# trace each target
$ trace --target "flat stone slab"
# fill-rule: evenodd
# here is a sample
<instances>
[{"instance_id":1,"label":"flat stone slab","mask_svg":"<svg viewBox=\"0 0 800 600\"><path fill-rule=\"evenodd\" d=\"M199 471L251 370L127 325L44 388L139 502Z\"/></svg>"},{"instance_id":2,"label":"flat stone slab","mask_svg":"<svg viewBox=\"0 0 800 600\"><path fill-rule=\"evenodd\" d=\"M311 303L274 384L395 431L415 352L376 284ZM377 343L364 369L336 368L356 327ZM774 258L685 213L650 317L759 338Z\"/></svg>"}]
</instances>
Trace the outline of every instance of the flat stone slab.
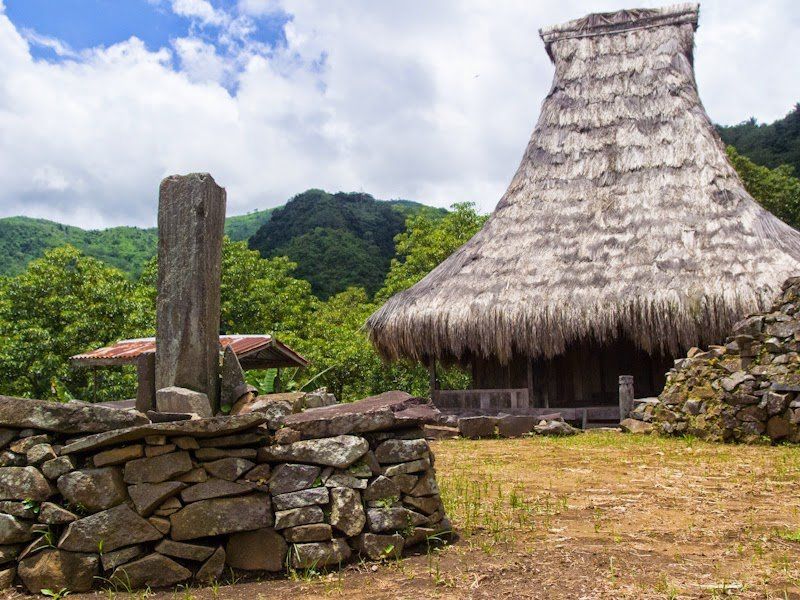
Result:
<instances>
[{"instance_id":1,"label":"flat stone slab","mask_svg":"<svg viewBox=\"0 0 800 600\"><path fill-rule=\"evenodd\" d=\"M102 541L102 552L109 552L125 546L162 539L162 534L147 521L136 514L127 504L123 504L118 506L73 522L67 527L58 544L60 549L76 552L91 552L98 553Z\"/></svg>"},{"instance_id":2,"label":"flat stone slab","mask_svg":"<svg viewBox=\"0 0 800 600\"><path fill-rule=\"evenodd\" d=\"M379 395L366 398L356 402L309 409L301 413L289 415L285 418L284 425L298 431L305 439L327 437L352 433L358 433L403 428L436 422L439 412L428 399L415 397L401 391L390 391Z\"/></svg>"},{"instance_id":3,"label":"flat stone slab","mask_svg":"<svg viewBox=\"0 0 800 600\"><path fill-rule=\"evenodd\" d=\"M340 435L335 437L303 440L291 444L265 447L259 449L258 457L260 462L296 462L344 468L349 466L364 455L369 449L369 443L364 438L348 435Z\"/></svg>"},{"instance_id":4,"label":"flat stone slab","mask_svg":"<svg viewBox=\"0 0 800 600\"><path fill-rule=\"evenodd\" d=\"M172 526L171 535L172 539L180 541L244 531L266 528L272 526L273 520L269 496L264 493L238 497L210 499L193 503L170 516Z\"/></svg>"},{"instance_id":5,"label":"flat stone slab","mask_svg":"<svg viewBox=\"0 0 800 600\"><path fill-rule=\"evenodd\" d=\"M0 425L22 429L31 428L68 434L100 433L149 423L149 419L141 413L121 410L79 402L62 403L51 401L4 396L0 395Z\"/></svg>"},{"instance_id":6,"label":"flat stone slab","mask_svg":"<svg viewBox=\"0 0 800 600\"><path fill-rule=\"evenodd\" d=\"M152 435L210 437L228 435L254 428L266 422L266 418L256 413L247 415L157 423L124 428L88 436L75 441L61 449L61 455L92 451L98 448L139 440Z\"/></svg>"}]
</instances>

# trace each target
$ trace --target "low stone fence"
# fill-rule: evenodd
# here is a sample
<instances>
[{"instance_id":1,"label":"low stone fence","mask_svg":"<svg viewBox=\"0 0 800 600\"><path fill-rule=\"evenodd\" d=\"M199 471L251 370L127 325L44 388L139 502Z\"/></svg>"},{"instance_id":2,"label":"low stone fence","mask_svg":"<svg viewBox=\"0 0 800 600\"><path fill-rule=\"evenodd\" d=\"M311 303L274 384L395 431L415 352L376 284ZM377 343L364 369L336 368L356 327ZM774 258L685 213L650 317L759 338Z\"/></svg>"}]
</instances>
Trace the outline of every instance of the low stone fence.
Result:
<instances>
[{"instance_id":1,"label":"low stone fence","mask_svg":"<svg viewBox=\"0 0 800 600\"><path fill-rule=\"evenodd\" d=\"M711 346L705 350L693 347L686 357L678 360L668 375L666 386L660 397L637 402L628 420L622 422L623 428L640 432L654 431L667 434L691 434L711 441L742 442L778 441L800 442L800 278L791 278L784 283L782 293L775 301L770 311L751 315L736 324L724 345Z\"/></svg>"},{"instance_id":2,"label":"low stone fence","mask_svg":"<svg viewBox=\"0 0 800 600\"><path fill-rule=\"evenodd\" d=\"M401 556L405 549L450 530L437 487L433 456L420 428L437 414L427 402L400 392L391 392L356 403L324 407L274 419L269 410L238 416L151 423L142 414L77 403L61 404L0 396L0 589L22 584L29 593L45 589L78 592L100 587L123 589L166 587L188 582L209 583L229 570L275 572L340 565L357 556L372 560Z\"/></svg>"}]
</instances>

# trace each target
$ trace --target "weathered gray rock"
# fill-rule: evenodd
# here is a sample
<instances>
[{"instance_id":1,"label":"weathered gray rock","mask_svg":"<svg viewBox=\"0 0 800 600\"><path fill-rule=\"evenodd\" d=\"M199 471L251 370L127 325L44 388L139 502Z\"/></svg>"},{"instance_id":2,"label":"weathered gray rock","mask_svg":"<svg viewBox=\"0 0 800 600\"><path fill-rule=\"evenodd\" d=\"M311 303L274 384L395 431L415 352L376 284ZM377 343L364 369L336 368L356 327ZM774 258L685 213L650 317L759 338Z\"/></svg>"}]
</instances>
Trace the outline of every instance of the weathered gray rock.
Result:
<instances>
[{"instance_id":1,"label":"weathered gray rock","mask_svg":"<svg viewBox=\"0 0 800 600\"><path fill-rule=\"evenodd\" d=\"M217 548L204 545L196 544L190 544L182 542L178 542L168 539L164 539L156 545L155 551L163 555L198 562L202 562L208 559L214 552Z\"/></svg>"},{"instance_id":2,"label":"weathered gray rock","mask_svg":"<svg viewBox=\"0 0 800 600\"><path fill-rule=\"evenodd\" d=\"M197 467L188 472L178 476L174 478L175 480L186 483L200 483L208 480L208 474L203 467Z\"/></svg>"},{"instance_id":3,"label":"weathered gray rock","mask_svg":"<svg viewBox=\"0 0 800 600\"><path fill-rule=\"evenodd\" d=\"M181 498L184 503L195 502L215 498L235 496L240 496L253 491L254 485L247 483L241 483L213 478L201 483L195 484L181 492Z\"/></svg>"},{"instance_id":4,"label":"weathered gray rock","mask_svg":"<svg viewBox=\"0 0 800 600\"><path fill-rule=\"evenodd\" d=\"M16 567L11 567L0 570L0 590L4 590L13 587L16 576L17 571Z\"/></svg>"},{"instance_id":5,"label":"weathered gray rock","mask_svg":"<svg viewBox=\"0 0 800 600\"><path fill-rule=\"evenodd\" d=\"M389 466L385 470L385 476L392 478L398 475L416 473L422 472L430 468L431 464L429 459L425 458L405 463L401 463Z\"/></svg>"},{"instance_id":6,"label":"weathered gray rock","mask_svg":"<svg viewBox=\"0 0 800 600\"><path fill-rule=\"evenodd\" d=\"M266 396L259 396L255 398L245 397L236 402L231 411L231 415L240 415L257 414L262 416L266 421L271 429L275 430L283 426L286 417L295 412L290 401L272 398L270 394ZM299 397L301 393L295 395Z\"/></svg>"},{"instance_id":7,"label":"weathered gray rock","mask_svg":"<svg viewBox=\"0 0 800 600\"><path fill-rule=\"evenodd\" d=\"M290 554L292 568L298 569L317 568L330 565L343 563L349 559L352 553L347 543L344 539L335 539L330 542L301 543L293 545Z\"/></svg>"},{"instance_id":8,"label":"weathered gray rock","mask_svg":"<svg viewBox=\"0 0 800 600\"><path fill-rule=\"evenodd\" d=\"M367 441L361 437L346 435L341 435L335 437L306 440L283 446L272 446L259 449L259 462L306 462L326 466L345 468L363 456L370 449Z\"/></svg>"},{"instance_id":9,"label":"weathered gray rock","mask_svg":"<svg viewBox=\"0 0 800 600\"><path fill-rule=\"evenodd\" d=\"M104 571L110 571L114 569L118 566L129 562L144 554L144 548L138 545L124 548L110 552L104 552L101 556L101 563Z\"/></svg>"},{"instance_id":10,"label":"weathered gray rock","mask_svg":"<svg viewBox=\"0 0 800 600\"><path fill-rule=\"evenodd\" d=\"M534 427L539 421L537 417L525 415L508 415L497 420L497 432L500 437L509 438L519 437L532 432Z\"/></svg>"},{"instance_id":11,"label":"weathered gray rock","mask_svg":"<svg viewBox=\"0 0 800 600\"><path fill-rule=\"evenodd\" d=\"M366 522L370 530L374 533L379 533L387 531L397 531L406 529L412 526L424 525L428 523L428 519L425 516L418 513L401 507L390 507L388 508L369 508L366 512Z\"/></svg>"},{"instance_id":12,"label":"weathered gray rock","mask_svg":"<svg viewBox=\"0 0 800 600\"><path fill-rule=\"evenodd\" d=\"M345 471L337 470L324 479L325 486L330 488L339 487L344 487L361 490L366 489L368 482L366 478L358 478Z\"/></svg>"},{"instance_id":13,"label":"weathered gray rock","mask_svg":"<svg viewBox=\"0 0 800 600\"><path fill-rule=\"evenodd\" d=\"M769 418L766 425L766 433L771 439L776 441L787 438L791 433L793 428L788 420L781 416L776 415Z\"/></svg>"},{"instance_id":14,"label":"weathered gray rock","mask_svg":"<svg viewBox=\"0 0 800 600\"><path fill-rule=\"evenodd\" d=\"M13 440L17 437L17 430L8 428L4 428L0 427L0 449L4 448Z\"/></svg>"},{"instance_id":15,"label":"weathered gray rock","mask_svg":"<svg viewBox=\"0 0 800 600\"><path fill-rule=\"evenodd\" d=\"M405 541L402 535L398 534L383 535L370 533L367 532L360 535L357 541L357 546L360 553L371 560L380 560L392 558L400 558L402 555Z\"/></svg>"},{"instance_id":16,"label":"weathered gray rock","mask_svg":"<svg viewBox=\"0 0 800 600\"><path fill-rule=\"evenodd\" d=\"M269 484L269 490L274 495L283 494L300 490L320 485L317 480L321 472L321 468L316 466L295 464L281 464L274 469Z\"/></svg>"},{"instance_id":17,"label":"weathered gray rock","mask_svg":"<svg viewBox=\"0 0 800 600\"><path fill-rule=\"evenodd\" d=\"M495 429L498 421L498 417L480 416L466 417L459 419L458 424L459 433L463 437L471 439L485 438L494 437L495 433Z\"/></svg>"},{"instance_id":18,"label":"weathered gray rock","mask_svg":"<svg viewBox=\"0 0 800 600\"><path fill-rule=\"evenodd\" d=\"M32 537L30 525L29 525L13 516L5 514L0 514L0 544L15 544L29 541Z\"/></svg>"},{"instance_id":19,"label":"weathered gray rock","mask_svg":"<svg viewBox=\"0 0 800 600\"><path fill-rule=\"evenodd\" d=\"M272 496L273 507L278 511L307 506L326 504L329 502L329 490L325 487L318 487Z\"/></svg>"},{"instance_id":20,"label":"weathered gray rock","mask_svg":"<svg viewBox=\"0 0 800 600\"><path fill-rule=\"evenodd\" d=\"M0 565L4 565L15 560L19 556L23 546L17 545L2 545L0 548Z\"/></svg>"},{"instance_id":21,"label":"weathered gray rock","mask_svg":"<svg viewBox=\"0 0 800 600\"><path fill-rule=\"evenodd\" d=\"M52 441L50 436L47 434L32 434L25 436L19 436L22 438L10 444L9 449L15 453L26 454L29 449L36 445L41 444L49 443Z\"/></svg>"},{"instance_id":22,"label":"weathered gray rock","mask_svg":"<svg viewBox=\"0 0 800 600\"><path fill-rule=\"evenodd\" d=\"M128 492L136 510L142 517L148 517L166 500L173 497L186 488L187 484L175 481L170 481L154 484L146 483L130 486Z\"/></svg>"},{"instance_id":23,"label":"weathered gray rock","mask_svg":"<svg viewBox=\"0 0 800 600\"><path fill-rule=\"evenodd\" d=\"M257 392L256 388L246 382L244 372L232 347L228 345L223 354L220 391L220 406L223 413L228 413L232 409L233 405L245 395L250 394L254 396Z\"/></svg>"},{"instance_id":24,"label":"weathered gray rock","mask_svg":"<svg viewBox=\"0 0 800 600\"><path fill-rule=\"evenodd\" d=\"M127 589L138 589L148 587L153 588L170 587L187 580L192 576L191 571L169 558L158 553L154 553L118 567L113 572L109 580L113 586L114 585Z\"/></svg>"},{"instance_id":25,"label":"weathered gray rock","mask_svg":"<svg viewBox=\"0 0 800 600\"><path fill-rule=\"evenodd\" d=\"M412 496L423 496L436 495L440 494L434 471L430 469L420 476L417 482L408 494Z\"/></svg>"},{"instance_id":26,"label":"weathered gray rock","mask_svg":"<svg viewBox=\"0 0 800 600\"><path fill-rule=\"evenodd\" d=\"M427 441L424 439L403 440L399 439L390 439L381 443L375 450L375 456L379 463L384 464L402 463L424 458L429 455L429 447Z\"/></svg>"},{"instance_id":27,"label":"weathered gray rock","mask_svg":"<svg viewBox=\"0 0 800 600\"><path fill-rule=\"evenodd\" d=\"M244 475L243 479L255 483L260 486L267 485L271 476L271 466L268 464L262 464L256 466Z\"/></svg>"},{"instance_id":28,"label":"weathered gray rock","mask_svg":"<svg viewBox=\"0 0 800 600\"><path fill-rule=\"evenodd\" d=\"M195 579L201 583L212 583L220 578L224 569L226 561L226 555L223 547L218 547L208 560L203 564L196 574Z\"/></svg>"},{"instance_id":29,"label":"weathered gray rock","mask_svg":"<svg viewBox=\"0 0 800 600\"><path fill-rule=\"evenodd\" d=\"M169 535L171 528L171 522L166 518L156 515L155 515L148 518L147 521L157 530L164 536Z\"/></svg>"},{"instance_id":30,"label":"weathered gray rock","mask_svg":"<svg viewBox=\"0 0 800 600\"><path fill-rule=\"evenodd\" d=\"M61 494L70 504L83 507L89 512L98 512L120 504L128 499L127 489L119 467L104 467L100 468L79 470L70 472L60 477L56 483Z\"/></svg>"},{"instance_id":31,"label":"weathered gray rock","mask_svg":"<svg viewBox=\"0 0 800 600\"><path fill-rule=\"evenodd\" d=\"M378 476L375 480L370 483L363 494L364 501L372 501L390 498L400 498L400 490L396 483L387 477L383 476Z\"/></svg>"},{"instance_id":32,"label":"weathered gray rock","mask_svg":"<svg viewBox=\"0 0 800 600\"><path fill-rule=\"evenodd\" d=\"M342 532L349 537L353 537L362 531L366 522L366 518L360 495L357 491L349 488L333 488L331 491L331 503L330 524L334 527Z\"/></svg>"},{"instance_id":33,"label":"weathered gray rock","mask_svg":"<svg viewBox=\"0 0 800 600\"><path fill-rule=\"evenodd\" d=\"M52 525L65 525L78 519L78 516L71 512L55 504L48 502L41 503L38 521L41 523Z\"/></svg>"},{"instance_id":34,"label":"weathered gray rock","mask_svg":"<svg viewBox=\"0 0 800 600\"><path fill-rule=\"evenodd\" d=\"M247 496L206 500L193 503L170 516L172 527L171 537L178 541L270 527L273 521L269 496L264 494L254 494Z\"/></svg>"},{"instance_id":35,"label":"weathered gray rock","mask_svg":"<svg viewBox=\"0 0 800 600\"><path fill-rule=\"evenodd\" d=\"M620 422L620 427L623 432L638 434L648 434L653 432L655 428L652 424L631 418L627 418Z\"/></svg>"},{"instance_id":36,"label":"weathered gray rock","mask_svg":"<svg viewBox=\"0 0 800 600\"><path fill-rule=\"evenodd\" d=\"M226 198L225 190L217 185L208 173L166 177L161 183L159 193L158 228L159 237L158 250L159 275L158 280L156 343L156 389L172 386L180 386L208 394L212 411L218 408L219 337L221 257Z\"/></svg>"},{"instance_id":37,"label":"weathered gray rock","mask_svg":"<svg viewBox=\"0 0 800 600\"><path fill-rule=\"evenodd\" d=\"M278 530L303 525L323 522L324 516L322 509L318 506L306 506L304 507L275 512L275 523L274 528Z\"/></svg>"},{"instance_id":38,"label":"weathered gray rock","mask_svg":"<svg viewBox=\"0 0 800 600\"><path fill-rule=\"evenodd\" d=\"M277 572L285 568L288 546L283 537L272 528L267 528L254 531L233 534L229 537L226 548L227 563L233 568L245 570L253 570Z\"/></svg>"},{"instance_id":39,"label":"weathered gray rock","mask_svg":"<svg viewBox=\"0 0 800 600\"><path fill-rule=\"evenodd\" d=\"M201 448L195 451L195 456L198 460L207 461L214 461L225 458L255 459L258 451L254 448Z\"/></svg>"},{"instance_id":40,"label":"weathered gray rock","mask_svg":"<svg viewBox=\"0 0 800 600\"><path fill-rule=\"evenodd\" d=\"M48 481L35 467L29 466L25 467L0 467L0 500L27 500L42 501L47 499L54 493Z\"/></svg>"},{"instance_id":41,"label":"weathered gray rock","mask_svg":"<svg viewBox=\"0 0 800 600\"><path fill-rule=\"evenodd\" d=\"M100 548L101 541L103 552L109 552L125 546L161 539L162 534L124 503L115 507L78 520L68 525L58 544L58 548L75 552L97 552Z\"/></svg>"},{"instance_id":42,"label":"weathered gray rock","mask_svg":"<svg viewBox=\"0 0 800 600\"><path fill-rule=\"evenodd\" d=\"M733 392L739 385L745 381L754 379L753 377L744 371L736 371L730 376L720 380L720 384L726 392Z\"/></svg>"},{"instance_id":43,"label":"weathered gray rock","mask_svg":"<svg viewBox=\"0 0 800 600\"><path fill-rule=\"evenodd\" d=\"M127 411L79 402L62 403L50 401L0 396L0 424L7 427L22 428L28 427L43 430L71 434L77 434L103 432L147 423L148 419L139 412Z\"/></svg>"},{"instance_id":44,"label":"weathered gray rock","mask_svg":"<svg viewBox=\"0 0 800 600\"><path fill-rule=\"evenodd\" d=\"M75 467L74 460L68 456L60 456L56 458L45 462L41 465L41 471L48 480L57 480L60 476L72 471Z\"/></svg>"},{"instance_id":45,"label":"weathered gray rock","mask_svg":"<svg viewBox=\"0 0 800 600\"><path fill-rule=\"evenodd\" d=\"M767 415L772 416L783 413L789 405L794 395L789 393L782 393L771 391L769 391L764 394L764 400L766 405Z\"/></svg>"},{"instance_id":46,"label":"weathered gray rock","mask_svg":"<svg viewBox=\"0 0 800 600\"><path fill-rule=\"evenodd\" d=\"M391 391L355 402L310 409L300 413L287 416L284 420L284 425L300 432L304 438L318 438L373 431L396 429L435 422L439 414L438 410L426 399L413 397L402 391Z\"/></svg>"},{"instance_id":47,"label":"weathered gray rock","mask_svg":"<svg viewBox=\"0 0 800 600\"><path fill-rule=\"evenodd\" d=\"M189 413L196 414L202 418L208 418L213 416L211 405L208 396L204 393L181 387L172 386L156 390L156 404L158 412L177 413Z\"/></svg>"},{"instance_id":48,"label":"weathered gray rock","mask_svg":"<svg viewBox=\"0 0 800 600\"><path fill-rule=\"evenodd\" d=\"M562 420L548 420L550 421L545 421L535 426L534 430L538 435L561 436L568 436L577 434L580 431Z\"/></svg>"},{"instance_id":49,"label":"weathered gray rock","mask_svg":"<svg viewBox=\"0 0 800 600\"><path fill-rule=\"evenodd\" d=\"M38 466L45 462L56 458L57 456L52 446L48 443L44 443L42 444L37 444L31 447L26 453L26 460L29 465L34 466Z\"/></svg>"},{"instance_id":50,"label":"weathered gray rock","mask_svg":"<svg viewBox=\"0 0 800 600\"><path fill-rule=\"evenodd\" d=\"M147 483L159 483L192 470L193 466L188 452L180 451L151 458L143 458L130 461L124 466L124 481L130 484Z\"/></svg>"},{"instance_id":51,"label":"weathered gray rock","mask_svg":"<svg viewBox=\"0 0 800 600\"><path fill-rule=\"evenodd\" d=\"M423 496L417 497L408 495L403 498L403 503L407 505L412 509L426 515L431 515L439 511L443 512L443 505L439 496Z\"/></svg>"},{"instance_id":52,"label":"weathered gray rock","mask_svg":"<svg viewBox=\"0 0 800 600\"><path fill-rule=\"evenodd\" d=\"M265 417L257 414L239 416L165 422L126 428L88 436L70 443L61 450L61 455L83 452L89 452L99 448L140 440L152 435L189 436L201 438L226 435L255 428L266 421Z\"/></svg>"},{"instance_id":53,"label":"weathered gray rock","mask_svg":"<svg viewBox=\"0 0 800 600\"><path fill-rule=\"evenodd\" d=\"M287 528L281 532L287 541L291 543L311 542L320 541L327 541L332 539L333 532L331 526L326 523L317 523Z\"/></svg>"},{"instance_id":54,"label":"weathered gray rock","mask_svg":"<svg viewBox=\"0 0 800 600\"><path fill-rule=\"evenodd\" d=\"M19 467L26 466L26 458L24 454L17 454L8 450L0 452L0 467Z\"/></svg>"},{"instance_id":55,"label":"weathered gray rock","mask_svg":"<svg viewBox=\"0 0 800 600\"><path fill-rule=\"evenodd\" d=\"M56 549L48 548L27 557L20 561L18 568L18 574L24 585L30 592L40 594L43 589L58 590L66 589L72 592L85 592L90 590L98 571L99 559L97 554L88 554L64 551Z\"/></svg>"},{"instance_id":56,"label":"weathered gray rock","mask_svg":"<svg viewBox=\"0 0 800 600\"><path fill-rule=\"evenodd\" d=\"M0 513L10 514L11 515L19 518L33 520L36 518L36 513L30 503L25 502L7 501L0 501Z\"/></svg>"},{"instance_id":57,"label":"weathered gray rock","mask_svg":"<svg viewBox=\"0 0 800 600\"><path fill-rule=\"evenodd\" d=\"M94 456L92 460L95 467L112 466L122 464L131 460L143 457L143 446L140 444L134 444L110 449L99 453Z\"/></svg>"},{"instance_id":58,"label":"weathered gray rock","mask_svg":"<svg viewBox=\"0 0 800 600\"><path fill-rule=\"evenodd\" d=\"M243 458L228 457L204 464L203 466L210 476L230 481L234 481L253 468L256 464Z\"/></svg>"}]
</instances>

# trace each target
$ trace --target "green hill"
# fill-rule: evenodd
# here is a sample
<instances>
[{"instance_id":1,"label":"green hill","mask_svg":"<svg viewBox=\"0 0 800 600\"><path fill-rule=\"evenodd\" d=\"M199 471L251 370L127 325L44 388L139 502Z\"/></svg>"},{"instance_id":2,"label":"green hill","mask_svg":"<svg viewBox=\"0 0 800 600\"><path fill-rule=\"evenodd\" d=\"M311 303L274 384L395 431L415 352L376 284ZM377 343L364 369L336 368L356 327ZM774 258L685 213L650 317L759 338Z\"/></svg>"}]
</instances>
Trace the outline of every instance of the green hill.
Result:
<instances>
[{"instance_id":1,"label":"green hill","mask_svg":"<svg viewBox=\"0 0 800 600\"><path fill-rule=\"evenodd\" d=\"M351 286L363 287L371 294L381 287L395 251L394 237L404 230L407 217L425 209L444 215L444 209L436 209L406 200L380 201L365 193L330 193L312 188L292 198L285 206L275 209L270 219L250 238L249 246L265 257L286 256L298 265L296 274L311 283L314 294L324 299Z\"/></svg>"},{"instance_id":2,"label":"green hill","mask_svg":"<svg viewBox=\"0 0 800 600\"><path fill-rule=\"evenodd\" d=\"M157 239L157 228L117 227L100 230L87 230L46 220L23 217L0 218L0 255L4 257L0 265L0 275L15 275L23 271L29 261L40 256L48 249L69 244L73 245L87 255L97 258L120 269L135 278L139 276L145 263L155 254ZM273 209L267 209L225 219L225 233L235 241L245 241L268 220Z\"/></svg>"},{"instance_id":3,"label":"green hill","mask_svg":"<svg viewBox=\"0 0 800 600\"><path fill-rule=\"evenodd\" d=\"M792 166L796 175L800 175L800 104L799 102L787 116L770 124L760 124L753 118L734 126L716 126L724 144L734 146L738 153L748 158L758 165L765 166L773 169L783 164Z\"/></svg>"}]
</instances>

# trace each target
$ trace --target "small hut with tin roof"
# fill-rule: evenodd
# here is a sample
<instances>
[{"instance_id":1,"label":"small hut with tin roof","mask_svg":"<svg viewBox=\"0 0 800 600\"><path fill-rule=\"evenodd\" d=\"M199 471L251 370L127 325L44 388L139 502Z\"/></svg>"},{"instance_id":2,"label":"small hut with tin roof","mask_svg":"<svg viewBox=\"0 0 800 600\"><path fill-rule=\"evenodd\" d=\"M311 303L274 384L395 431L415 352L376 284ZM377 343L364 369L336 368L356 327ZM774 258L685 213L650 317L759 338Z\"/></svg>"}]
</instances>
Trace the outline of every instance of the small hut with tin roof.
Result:
<instances>
[{"instance_id":1,"label":"small hut with tin roof","mask_svg":"<svg viewBox=\"0 0 800 600\"><path fill-rule=\"evenodd\" d=\"M693 41L698 22L698 4L685 4L657 9L639 9L592 15L539 31L555 69L554 79L517 172L483 229L416 285L390 298L366 323L371 340L384 358L459 363L472 369L473 391L434 390L434 398L442 408L534 409L538 407L609 406L617 403L618 375L634 375L636 397L658 394L674 358L690 347L722 340L733 323L748 313L764 309L787 277L800 272L800 234L755 203L727 159L723 146L699 99L693 68Z\"/></svg>"}]
</instances>

